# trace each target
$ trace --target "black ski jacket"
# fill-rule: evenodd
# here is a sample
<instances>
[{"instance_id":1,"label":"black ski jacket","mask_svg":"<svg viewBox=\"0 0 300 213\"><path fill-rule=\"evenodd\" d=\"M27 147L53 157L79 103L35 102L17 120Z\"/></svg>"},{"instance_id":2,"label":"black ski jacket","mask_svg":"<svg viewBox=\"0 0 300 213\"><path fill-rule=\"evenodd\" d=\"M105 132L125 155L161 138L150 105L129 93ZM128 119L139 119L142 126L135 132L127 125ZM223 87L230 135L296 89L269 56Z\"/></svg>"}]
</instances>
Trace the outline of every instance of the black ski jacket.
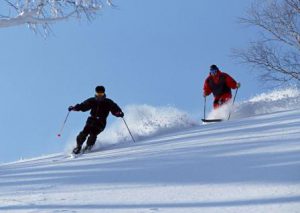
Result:
<instances>
[{"instance_id":1,"label":"black ski jacket","mask_svg":"<svg viewBox=\"0 0 300 213\"><path fill-rule=\"evenodd\" d=\"M91 116L88 118L87 123L90 123L92 126L94 122L95 124L101 124L104 128L106 125L106 120L110 111L116 117L118 113L122 112L121 108L114 102L110 99L106 98L106 94L102 97L94 97L90 98L79 104L75 105L74 110L77 111L81 111L85 112L91 109L90 114Z\"/></svg>"}]
</instances>

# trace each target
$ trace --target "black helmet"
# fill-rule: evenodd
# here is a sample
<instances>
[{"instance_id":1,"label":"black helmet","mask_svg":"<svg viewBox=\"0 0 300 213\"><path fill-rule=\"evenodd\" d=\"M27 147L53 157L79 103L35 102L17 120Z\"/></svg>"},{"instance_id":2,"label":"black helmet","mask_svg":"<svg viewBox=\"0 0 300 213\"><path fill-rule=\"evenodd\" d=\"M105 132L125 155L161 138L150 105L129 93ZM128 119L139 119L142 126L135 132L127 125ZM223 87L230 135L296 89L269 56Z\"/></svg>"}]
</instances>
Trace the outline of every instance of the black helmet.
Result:
<instances>
[{"instance_id":1,"label":"black helmet","mask_svg":"<svg viewBox=\"0 0 300 213\"><path fill-rule=\"evenodd\" d=\"M219 71L219 67L218 69L217 65L214 64L210 66L210 70L213 71L211 70L215 71Z\"/></svg>"},{"instance_id":2,"label":"black helmet","mask_svg":"<svg viewBox=\"0 0 300 213\"><path fill-rule=\"evenodd\" d=\"M103 86L98 86L95 88L95 92L98 93L105 93L105 87Z\"/></svg>"}]
</instances>

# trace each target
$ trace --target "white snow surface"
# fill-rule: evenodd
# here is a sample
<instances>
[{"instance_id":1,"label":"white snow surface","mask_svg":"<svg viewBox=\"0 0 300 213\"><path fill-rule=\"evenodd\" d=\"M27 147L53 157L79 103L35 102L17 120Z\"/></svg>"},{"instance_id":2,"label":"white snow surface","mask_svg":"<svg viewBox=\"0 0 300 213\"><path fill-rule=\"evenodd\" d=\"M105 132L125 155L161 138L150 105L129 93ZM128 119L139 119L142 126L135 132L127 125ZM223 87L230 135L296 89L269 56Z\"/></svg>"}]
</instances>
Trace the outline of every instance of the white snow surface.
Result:
<instances>
[{"instance_id":1,"label":"white snow surface","mask_svg":"<svg viewBox=\"0 0 300 213\"><path fill-rule=\"evenodd\" d=\"M253 97L248 100L237 103L232 104L231 102L223 106L216 110L210 112L207 117L209 119L219 118L222 119L227 119L230 112L231 114L231 119L236 119L275 112L296 109L300 107L300 90L295 86L289 87L276 89L269 92L260 94Z\"/></svg>"},{"instance_id":2,"label":"white snow surface","mask_svg":"<svg viewBox=\"0 0 300 213\"><path fill-rule=\"evenodd\" d=\"M173 107L131 106L125 110L127 122L137 140L136 144L132 142L121 120L111 125L100 137L94 152L72 159L65 153L62 153L0 165L0 212L96 212L149 213L164 212L168 213L189 212L249 212L296 213L300 211L300 91L296 88L287 88L260 95L239 103L232 109L232 120L206 125L201 125L191 119L189 115ZM211 117L222 116L226 118L228 111L219 108L219 112L209 113Z\"/></svg>"}]
</instances>

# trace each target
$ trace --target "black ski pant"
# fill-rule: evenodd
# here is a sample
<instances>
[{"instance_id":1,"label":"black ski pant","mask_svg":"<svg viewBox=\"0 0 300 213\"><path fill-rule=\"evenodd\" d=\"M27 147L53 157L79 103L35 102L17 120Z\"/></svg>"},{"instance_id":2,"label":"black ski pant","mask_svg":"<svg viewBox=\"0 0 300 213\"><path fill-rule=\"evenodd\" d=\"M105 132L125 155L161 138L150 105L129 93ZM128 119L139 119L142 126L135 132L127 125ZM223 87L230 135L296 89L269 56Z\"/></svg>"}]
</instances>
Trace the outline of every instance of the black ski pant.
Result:
<instances>
[{"instance_id":1,"label":"black ski pant","mask_svg":"<svg viewBox=\"0 0 300 213\"><path fill-rule=\"evenodd\" d=\"M103 120L91 117L89 117L83 130L78 134L77 139L77 146L81 147L85 141L87 139L87 146L92 146L95 144L98 134L99 134L105 129L106 121L103 121ZM87 138L88 137L88 140Z\"/></svg>"}]
</instances>

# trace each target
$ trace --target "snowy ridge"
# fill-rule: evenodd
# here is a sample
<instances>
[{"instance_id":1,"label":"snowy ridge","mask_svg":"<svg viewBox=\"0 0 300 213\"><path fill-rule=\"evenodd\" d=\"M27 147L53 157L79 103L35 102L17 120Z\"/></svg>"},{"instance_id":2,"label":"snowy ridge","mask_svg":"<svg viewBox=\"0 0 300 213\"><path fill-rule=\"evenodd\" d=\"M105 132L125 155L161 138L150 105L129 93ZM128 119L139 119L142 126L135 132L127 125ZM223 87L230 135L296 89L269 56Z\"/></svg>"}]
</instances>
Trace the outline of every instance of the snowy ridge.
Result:
<instances>
[{"instance_id":1,"label":"snowy ridge","mask_svg":"<svg viewBox=\"0 0 300 213\"><path fill-rule=\"evenodd\" d=\"M276 112L296 109L300 109L300 90L296 87L288 87L290 88L278 89L274 90L267 93L263 93L252 98L250 100L239 103L236 107L233 114L233 118L241 118L248 117L256 115L267 114Z\"/></svg>"},{"instance_id":2,"label":"snowy ridge","mask_svg":"<svg viewBox=\"0 0 300 213\"><path fill-rule=\"evenodd\" d=\"M233 110L232 107L232 102L226 105L217 110L210 112L207 118L216 118L227 119L230 110L232 110L231 118L232 119L239 119L253 116L258 115L267 114L276 112L288 110L299 109L300 107L300 89L294 86L295 87L290 87L286 88L276 89L269 92L260 94L253 97L248 100L240 102L235 102Z\"/></svg>"}]
</instances>

